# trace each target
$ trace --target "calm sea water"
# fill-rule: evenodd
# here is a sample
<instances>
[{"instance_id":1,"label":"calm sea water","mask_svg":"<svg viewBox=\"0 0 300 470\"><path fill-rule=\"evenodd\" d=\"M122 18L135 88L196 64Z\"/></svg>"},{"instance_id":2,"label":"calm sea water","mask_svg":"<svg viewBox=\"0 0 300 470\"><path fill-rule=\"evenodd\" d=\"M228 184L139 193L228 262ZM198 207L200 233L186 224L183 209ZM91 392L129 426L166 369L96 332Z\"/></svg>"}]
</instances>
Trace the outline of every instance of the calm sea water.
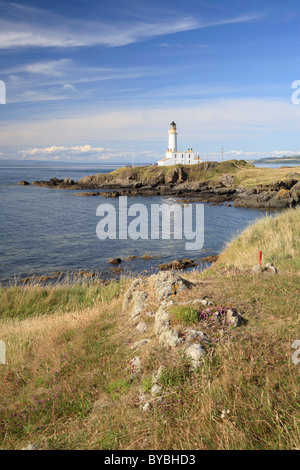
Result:
<instances>
[{"instance_id":1,"label":"calm sea water","mask_svg":"<svg viewBox=\"0 0 300 470\"><path fill-rule=\"evenodd\" d=\"M265 211L205 204L205 243L202 250L186 251L185 246L186 240L99 240L96 235L96 226L100 219L96 215L97 206L102 203L111 203L118 209L118 199L110 198L74 196L75 190L58 190L31 186L18 186L17 183L22 180L32 182L36 180L48 180L52 177L62 178L69 177L75 180L87 175L112 171L114 167L86 167L78 165L71 167L39 166L23 167L0 165L0 222L1 226L0 239L0 281L4 282L16 275L20 276L50 274L57 271L64 272L72 272L78 270L90 270L101 271L104 277L111 276L108 260L117 257L124 258L133 255L140 256L147 254L154 258L147 260L132 260L121 264L124 271L135 274L146 271L150 272L157 269L158 264L169 262L177 258L191 258L197 261L202 257L219 253L230 240L254 220L265 215ZM151 203L160 203L168 201L163 197L128 197L128 205L135 203L144 203L149 209Z\"/></svg>"}]
</instances>

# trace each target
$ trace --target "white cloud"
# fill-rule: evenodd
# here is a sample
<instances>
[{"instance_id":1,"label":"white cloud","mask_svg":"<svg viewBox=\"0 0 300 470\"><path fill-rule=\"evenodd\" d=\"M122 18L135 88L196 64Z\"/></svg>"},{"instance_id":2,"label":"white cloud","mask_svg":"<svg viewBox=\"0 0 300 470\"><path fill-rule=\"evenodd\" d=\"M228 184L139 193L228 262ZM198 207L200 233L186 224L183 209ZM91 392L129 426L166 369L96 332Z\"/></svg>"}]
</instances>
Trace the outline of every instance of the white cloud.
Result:
<instances>
[{"instance_id":1,"label":"white cloud","mask_svg":"<svg viewBox=\"0 0 300 470\"><path fill-rule=\"evenodd\" d=\"M112 149L113 148L95 147L89 144L73 146L59 146L55 145L48 147L38 147L19 150L18 153L19 157L23 160L40 160L44 161L59 160L63 161L67 160L78 161L97 161L108 160L117 161L115 160L131 161L132 156L135 158L143 159L148 162L159 159L159 155L152 151L137 151L118 148Z\"/></svg>"},{"instance_id":2,"label":"white cloud","mask_svg":"<svg viewBox=\"0 0 300 470\"><path fill-rule=\"evenodd\" d=\"M21 70L29 73L50 76L48 75L55 76L63 76L63 71L72 61L69 59L61 59L59 60L49 61L45 61L34 63L28 64L22 67L21 66Z\"/></svg>"},{"instance_id":3,"label":"white cloud","mask_svg":"<svg viewBox=\"0 0 300 470\"><path fill-rule=\"evenodd\" d=\"M113 142L116 147L139 148L150 153L146 154L137 153L147 159L161 156L166 152L168 126L173 119L177 122L179 131L178 142L183 148L191 146L201 155L212 152L223 146L226 152L231 151L231 155L252 157L249 152L255 151L255 155L259 156L262 141L264 148L275 149L271 155L294 154L293 148L281 151L279 146L293 145L290 135L295 143L299 131L300 115L300 106L278 101L235 99L219 100L209 103L199 102L192 106L178 108L170 106L155 108L109 110L104 108L95 114L80 112L72 118L57 118L45 120L17 121L2 122L0 129L0 138L3 146L15 146L16 142L21 146L31 146L24 154L28 159L30 155L49 157L57 155L72 157L76 155L85 158L106 156L116 158L115 149L110 151L107 147ZM240 148L245 145L244 150L235 149L233 142L237 142ZM120 158L131 157L125 149L124 155L118 154ZM95 142L95 146L85 142ZM48 142L56 143L49 147Z\"/></svg>"},{"instance_id":4,"label":"white cloud","mask_svg":"<svg viewBox=\"0 0 300 470\"><path fill-rule=\"evenodd\" d=\"M31 47L56 47L60 48L94 46L112 47L123 46L161 36L215 26L247 22L257 19L258 15L249 15L217 19L213 21L206 21L198 18L173 14L166 20L149 19L148 21L129 21L123 22L117 21L113 23L93 21L84 19L80 20L70 19L37 8L23 7L13 3L8 6L13 12L13 19L0 19L0 49L7 49Z\"/></svg>"},{"instance_id":5,"label":"white cloud","mask_svg":"<svg viewBox=\"0 0 300 470\"><path fill-rule=\"evenodd\" d=\"M35 142L44 145L46 141L53 141L62 146L67 142L88 140L93 141L109 140L114 141L165 141L166 128L173 119L178 123L179 131L183 138L199 142L203 140L228 139L246 136L256 138L260 136L269 136L273 138L280 132L288 131L298 133L300 118L300 107L285 102L261 100L241 99L220 99L209 103L199 102L192 106L177 107L168 105L160 108L125 109L115 110L103 109L97 113L81 113L76 117L61 119L59 118L21 122L16 121L7 123L3 122L0 129L0 136L2 145L13 145L16 141L22 145L29 145Z\"/></svg>"},{"instance_id":6,"label":"white cloud","mask_svg":"<svg viewBox=\"0 0 300 470\"><path fill-rule=\"evenodd\" d=\"M73 85L69 84L64 84L62 88L63 91L70 91L75 92L76 90L76 89Z\"/></svg>"}]
</instances>

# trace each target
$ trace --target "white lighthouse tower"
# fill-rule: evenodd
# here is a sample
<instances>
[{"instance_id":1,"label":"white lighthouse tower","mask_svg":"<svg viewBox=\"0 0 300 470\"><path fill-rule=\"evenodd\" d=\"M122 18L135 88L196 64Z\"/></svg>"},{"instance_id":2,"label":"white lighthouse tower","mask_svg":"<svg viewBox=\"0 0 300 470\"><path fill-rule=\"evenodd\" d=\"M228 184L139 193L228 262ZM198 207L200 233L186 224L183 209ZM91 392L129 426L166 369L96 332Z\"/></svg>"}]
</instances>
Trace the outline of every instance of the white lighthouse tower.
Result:
<instances>
[{"instance_id":1,"label":"white lighthouse tower","mask_svg":"<svg viewBox=\"0 0 300 470\"><path fill-rule=\"evenodd\" d=\"M174 121L172 121L171 125L170 123L170 128L168 132L169 136L168 152L177 152L177 132L176 125Z\"/></svg>"},{"instance_id":2,"label":"white lighthouse tower","mask_svg":"<svg viewBox=\"0 0 300 470\"><path fill-rule=\"evenodd\" d=\"M168 149L166 153L166 157L163 159L158 161L158 166L169 166L178 164L191 165L201 163L202 161L199 156L195 154L192 148L185 151L177 151L177 129L176 125L174 121L172 121L168 133Z\"/></svg>"}]
</instances>

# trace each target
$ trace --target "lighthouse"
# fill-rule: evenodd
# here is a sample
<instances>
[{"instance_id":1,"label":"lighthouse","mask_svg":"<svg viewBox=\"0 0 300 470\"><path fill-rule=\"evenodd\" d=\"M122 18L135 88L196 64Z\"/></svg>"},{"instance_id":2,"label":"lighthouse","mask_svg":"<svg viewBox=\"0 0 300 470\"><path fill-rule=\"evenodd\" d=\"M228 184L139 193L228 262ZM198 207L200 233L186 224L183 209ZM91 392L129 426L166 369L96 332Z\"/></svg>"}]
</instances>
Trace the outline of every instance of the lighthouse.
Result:
<instances>
[{"instance_id":1,"label":"lighthouse","mask_svg":"<svg viewBox=\"0 0 300 470\"><path fill-rule=\"evenodd\" d=\"M177 130L176 125L174 121L172 121L172 122L170 125L169 132L168 130L169 138L168 151L171 152L177 152Z\"/></svg>"},{"instance_id":2,"label":"lighthouse","mask_svg":"<svg viewBox=\"0 0 300 470\"><path fill-rule=\"evenodd\" d=\"M168 147L165 158L158 161L158 166L169 166L178 164L191 165L201 163L202 161L199 156L195 154L192 148L191 148L186 151L177 151L177 128L176 123L172 120L168 133Z\"/></svg>"}]
</instances>

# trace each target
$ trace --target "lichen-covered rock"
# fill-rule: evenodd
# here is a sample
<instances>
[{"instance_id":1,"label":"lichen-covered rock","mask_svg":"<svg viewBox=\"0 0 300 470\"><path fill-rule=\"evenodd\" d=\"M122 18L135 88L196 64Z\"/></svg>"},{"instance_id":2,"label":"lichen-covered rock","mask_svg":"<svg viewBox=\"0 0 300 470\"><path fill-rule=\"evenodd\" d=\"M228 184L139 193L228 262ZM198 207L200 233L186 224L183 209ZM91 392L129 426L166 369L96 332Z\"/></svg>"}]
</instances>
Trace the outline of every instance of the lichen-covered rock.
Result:
<instances>
[{"instance_id":1,"label":"lichen-covered rock","mask_svg":"<svg viewBox=\"0 0 300 470\"><path fill-rule=\"evenodd\" d=\"M138 287L142 284L142 280L140 279L137 279L133 280L126 292L124 297L123 304L122 308L123 312L127 310L132 299L133 294Z\"/></svg>"},{"instance_id":2,"label":"lichen-covered rock","mask_svg":"<svg viewBox=\"0 0 300 470\"><path fill-rule=\"evenodd\" d=\"M167 330L168 330L170 323L170 314L167 308L167 305L163 303L164 304L161 304L155 315L155 320L154 327L155 333L159 335L163 332Z\"/></svg>"},{"instance_id":3,"label":"lichen-covered rock","mask_svg":"<svg viewBox=\"0 0 300 470\"><path fill-rule=\"evenodd\" d=\"M205 357L206 353L205 349L199 344L191 344L186 348L185 353L186 357L190 358L192 362L193 367L197 368L200 364L202 359Z\"/></svg>"},{"instance_id":4,"label":"lichen-covered rock","mask_svg":"<svg viewBox=\"0 0 300 470\"><path fill-rule=\"evenodd\" d=\"M141 361L139 356L135 356L130 362L130 369L133 374L137 374L137 373L141 372L142 368L141 365Z\"/></svg>"},{"instance_id":5,"label":"lichen-covered rock","mask_svg":"<svg viewBox=\"0 0 300 470\"><path fill-rule=\"evenodd\" d=\"M200 341L204 339L206 339L206 335L201 331L194 329L187 329L184 331L187 342L188 341L198 340Z\"/></svg>"},{"instance_id":6,"label":"lichen-covered rock","mask_svg":"<svg viewBox=\"0 0 300 470\"><path fill-rule=\"evenodd\" d=\"M228 324L232 326L236 327L240 326L242 322L242 318L239 314L239 313L232 309L228 309L226 313L226 319Z\"/></svg>"},{"instance_id":7,"label":"lichen-covered rock","mask_svg":"<svg viewBox=\"0 0 300 470\"><path fill-rule=\"evenodd\" d=\"M159 336L159 342L163 344L165 346L171 348L175 348L181 345L184 341L184 339L180 337L179 333L174 330L167 330L162 332Z\"/></svg>"},{"instance_id":8,"label":"lichen-covered rock","mask_svg":"<svg viewBox=\"0 0 300 470\"><path fill-rule=\"evenodd\" d=\"M164 300L168 298L173 295L175 295L179 292L183 290L191 288L193 285L192 283L182 278L179 274L169 271L163 271L158 274L151 276L152 279L159 298L160 300Z\"/></svg>"},{"instance_id":9,"label":"lichen-covered rock","mask_svg":"<svg viewBox=\"0 0 300 470\"><path fill-rule=\"evenodd\" d=\"M277 268L271 263L267 263L264 270L269 273L273 274L277 274L278 272Z\"/></svg>"}]
</instances>

